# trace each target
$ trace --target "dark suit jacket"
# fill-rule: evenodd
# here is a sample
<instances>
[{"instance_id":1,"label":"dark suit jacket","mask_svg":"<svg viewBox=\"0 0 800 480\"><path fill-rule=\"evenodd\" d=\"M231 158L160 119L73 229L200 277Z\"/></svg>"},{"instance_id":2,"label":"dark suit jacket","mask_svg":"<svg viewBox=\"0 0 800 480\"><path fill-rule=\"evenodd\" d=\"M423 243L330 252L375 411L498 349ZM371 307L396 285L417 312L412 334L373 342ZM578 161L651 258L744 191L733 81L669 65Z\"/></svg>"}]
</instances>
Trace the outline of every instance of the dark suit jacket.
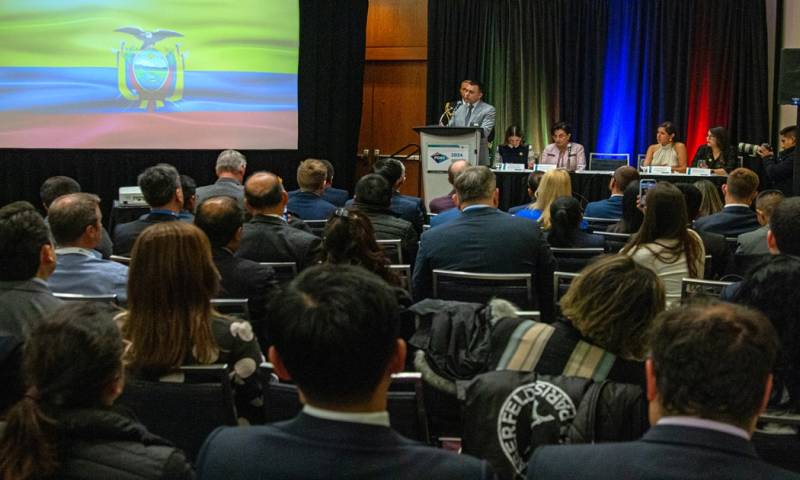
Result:
<instances>
[{"instance_id":1,"label":"dark suit jacket","mask_svg":"<svg viewBox=\"0 0 800 480\"><path fill-rule=\"evenodd\" d=\"M700 218L695 221L695 226L698 231L707 231L720 234L726 237L735 237L741 234L758 229L761 225L758 222L756 214L753 210L744 206L735 205L731 206L725 206L720 212Z\"/></svg>"},{"instance_id":2,"label":"dark suit jacket","mask_svg":"<svg viewBox=\"0 0 800 480\"><path fill-rule=\"evenodd\" d=\"M618 219L622 218L622 195L616 195L600 201L591 202L585 207L584 216L588 217L599 218Z\"/></svg>"},{"instance_id":3,"label":"dark suit jacket","mask_svg":"<svg viewBox=\"0 0 800 480\"><path fill-rule=\"evenodd\" d=\"M426 214L426 209L423 200L417 197L409 196L394 192L391 201L390 209L400 217L410 222L414 227L418 234L421 234Z\"/></svg>"},{"instance_id":4,"label":"dark suit jacket","mask_svg":"<svg viewBox=\"0 0 800 480\"><path fill-rule=\"evenodd\" d=\"M432 295L432 269L441 269L488 273L533 273L534 288L543 320L548 322L552 320L553 304L553 290L552 285L555 260L536 223L524 218L519 218L493 208L468 209L443 227L435 228L423 233L413 275L413 294L417 302Z\"/></svg>"},{"instance_id":5,"label":"dark suit jacket","mask_svg":"<svg viewBox=\"0 0 800 480\"><path fill-rule=\"evenodd\" d=\"M143 230L151 225L161 222L168 221L178 221L177 215L151 212L134 221L118 225L114 228L114 253L117 255L129 256L135 242L139 235Z\"/></svg>"},{"instance_id":6,"label":"dark suit jacket","mask_svg":"<svg viewBox=\"0 0 800 480\"><path fill-rule=\"evenodd\" d=\"M247 298L250 312L250 319L253 324L254 329L259 335L260 345L265 346L261 341L265 336L263 331L266 315L266 304L276 291L277 283L274 270L270 267L261 265L257 262L242 258L235 257L233 253L226 248L214 247L212 251L213 260L221 276L219 298Z\"/></svg>"},{"instance_id":7,"label":"dark suit jacket","mask_svg":"<svg viewBox=\"0 0 800 480\"><path fill-rule=\"evenodd\" d=\"M54 296L46 284L39 280L30 279L23 281L0 281L0 322L0 336L6 336L22 338L27 338L35 327L42 323L42 318L51 313L63 305L62 301Z\"/></svg>"},{"instance_id":8,"label":"dark suit jacket","mask_svg":"<svg viewBox=\"0 0 800 480\"><path fill-rule=\"evenodd\" d=\"M332 204L338 207L344 207L349 197L349 194L347 190L339 189L332 187L327 187L323 192L322 198Z\"/></svg>"},{"instance_id":9,"label":"dark suit jacket","mask_svg":"<svg viewBox=\"0 0 800 480\"><path fill-rule=\"evenodd\" d=\"M225 177L221 177L213 184L196 188L197 205L199 206L206 199L217 196L228 196L238 200L241 205L243 203L244 193L244 188L242 184L233 178Z\"/></svg>"},{"instance_id":10,"label":"dark suit jacket","mask_svg":"<svg viewBox=\"0 0 800 480\"><path fill-rule=\"evenodd\" d=\"M301 413L294 419L269 425L243 428L222 427L216 430L208 437L195 463L199 479L245 480L250 479L412 479L479 479L494 478L488 463L466 455L460 455L423 445L405 438L386 427L321 419Z\"/></svg>"},{"instance_id":11,"label":"dark suit jacket","mask_svg":"<svg viewBox=\"0 0 800 480\"><path fill-rule=\"evenodd\" d=\"M287 208L290 212L304 220L327 220L337 207L314 193L301 191L297 190L290 193Z\"/></svg>"},{"instance_id":12,"label":"dark suit jacket","mask_svg":"<svg viewBox=\"0 0 800 480\"><path fill-rule=\"evenodd\" d=\"M418 236L412 225L407 221L403 219L395 217L388 208L380 208L354 202L351 208L365 214L370 220L374 229L376 238L380 240L389 239L400 239L403 252L403 263L413 265L418 247Z\"/></svg>"},{"instance_id":13,"label":"dark suit jacket","mask_svg":"<svg viewBox=\"0 0 800 480\"><path fill-rule=\"evenodd\" d=\"M798 153L797 146L785 149L776 155L763 158L763 164L765 172L771 183L772 187L781 191L787 196L793 196L793 185L794 163Z\"/></svg>"},{"instance_id":14,"label":"dark suit jacket","mask_svg":"<svg viewBox=\"0 0 800 480\"><path fill-rule=\"evenodd\" d=\"M712 259L711 265L705 264L705 279L721 278L733 264L732 253L724 236L719 234L708 231L696 230L703 243L706 255L711 255Z\"/></svg>"},{"instance_id":15,"label":"dark suit jacket","mask_svg":"<svg viewBox=\"0 0 800 480\"><path fill-rule=\"evenodd\" d=\"M695 479L799 479L799 475L770 465L758 458L751 442L726 433L706 429L668 425L658 425L651 428L640 440L632 442L562 446L545 446L536 450L529 462L527 478L536 480L553 478L574 479L641 479L680 480Z\"/></svg>"},{"instance_id":16,"label":"dark suit jacket","mask_svg":"<svg viewBox=\"0 0 800 480\"><path fill-rule=\"evenodd\" d=\"M312 234L290 225L283 220L275 217L259 215L254 217L244 225L242 238L239 249L236 253L237 257L244 258L258 262L297 262L299 270L312 264L322 241Z\"/></svg>"},{"instance_id":17,"label":"dark suit jacket","mask_svg":"<svg viewBox=\"0 0 800 480\"><path fill-rule=\"evenodd\" d=\"M438 214L444 211L456 208L456 205L451 196L455 193L455 190L451 190L451 192L446 195L432 199L429 203L430 212Z\"/></svg>"}]
</instances>

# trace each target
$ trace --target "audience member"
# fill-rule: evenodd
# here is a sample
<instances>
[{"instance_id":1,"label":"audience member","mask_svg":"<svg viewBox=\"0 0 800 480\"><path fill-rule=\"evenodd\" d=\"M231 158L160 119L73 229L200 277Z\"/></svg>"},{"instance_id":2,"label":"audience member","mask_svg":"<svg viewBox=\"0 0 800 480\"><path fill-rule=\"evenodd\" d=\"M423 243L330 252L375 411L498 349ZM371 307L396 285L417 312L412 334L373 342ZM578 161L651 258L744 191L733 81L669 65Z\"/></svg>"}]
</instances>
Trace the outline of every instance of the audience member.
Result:
<instances>
[{"instance_id":1,"label":"audience member","mask_svg":"<svg viewBox=\"0 0 800 480\"><path fill-rule=\"evenodd\" d=\"M198 208L194 222L207 236L211 245L212 259L220 275L220 289L217 296L225 298L247 298L250 316L261 344L268 336L264 332L267 301L276 293L277 284L274 269L251 260L240 258L234 255L239 248L243 229L243 210L235 199L225 196L207 198Z\"/></svg>"},{"instance_id":2,"label":"audience member","mask_svg":"<svg viewBox=\"0 0 800 480\"><path fill-rule=\"evenodd\" d=\"M102 259L100 253L94 250L102 236L100 200L96 195L85 193L75 193L59 197L51 204L48 217L51 230L57 246L56 253L57 258L56 269L48 281L49 286L54 292L91 295L98 294L116 294L119 302L125 304L127 296L128 267L116 262Z\"/></svg>"},{"instance_id":3,"label":"audience member","mask_svg":"<svg viewBox=\"0 0 800 480\"><path fill-rule=\"evenodd\" d=\"M722 211L696 220L695 224L696 230L707 231L721 234L727 237L735 237L743 233L749 232L757 229L759 225L756 214L751 210L750 206L757 193L759 182L758 176L751 170L744 168L737 168L729 174L726 183L722 188L725 199L725 205Z\"/></svg>"},{"instance_id":4,"label":"audience member","mask_svg":"<svg viewBox=\"0 0 800 480\"><path fill-rule=\"evenodd\" d=\"M595 218L622 219L623 199L625 189L630 183L639 179L639 173L635 168L628 166L621 166L616 169L609 183L610 197L606 199L588 203L584 212L585 216Z\"/></svg>"},{"instance_id":5,"label":"audience member","mask_svg":"<svg viewBox=\"0 0 800 480\"><path fill-rule=\"evenodd\" d=\"M390 428L387 407L387 394L392 374L403 370L406 352L406 343L398 337L398 307L394 291L377 276L358 267L345 265L321 265L306 270L290 284L284 296L273 302L270 314L270 329L275 340L268 355L279 377L294 380L305 404L301 413L290 421L245 429L222 427L209 435L196 463L200 478L308 478L337 477L355 479L389 478L406 479L429 478L492 478L491 470L486 462L419 444L401 436Z\"/></svg>"},{"instance_id":6,"label":"audience member","mask_svg":"<svg viewBox=\"0 0 800 480\"><path fill-rule=\"evenodd\" d=\"M558 197L550 206L551 229L545 233L545 238L552 247L569 248L604 248L605 242L602 236L580 231L582 219L579 200L571 197Z\"/></svg>"},{"instance_id":7,"label":"audience member","mask_svg":"<svg viewBox=\"0 0 800 480\"><path fill-rule=\"evenodd\" d=\"M639 181L635 180L628 185L623 192L622 207L622 217L618 222L608 227L605 231L616 233L632 234L637 232L641 226L644 217L641 210L638 207L639 185Z\"/></svg>"},{"instance_id":8,"label":"audience member","mask_svg":"<svg viewBox=\"0 0 800 480\"><path fill-rule=\"evenodd\" d=\"M60 300L53 296L46 282L56 267L56 256L48 228L43 219L29 202L18 201L0 208L0 313L0 336L27 338L32 330L42 322L42 317L56 310L64 304Z\"/></svg>"},{"instance_id":9,"label":"audience member","mask_svg":"<svg viewBox=\"0 0 800 480\"><path fill-rule=\"evenodd\" d=\"M257 172L250 176L245 185L245 206L252 215L252 219L244 225L242 237L236 256L259 262L295 262L300 270L312 263L320 246L320 239L301 227L302 223L293 217L287 219L284 214L288 200L288 196L280 180L276 175L266 172Z\"/></svg>"},{"instance_id":10,"label":"audience member","mask_svg":"<svg viewBox=\"0 0 800 480\"><path fill-rule=\"evenodd\" d=\"M785 196L790 196L794 195L793 188L794 167L797 157L798 126L794 125L785 127L779 131L780 138L781 150L777 155L770 149L760 147L757 153L763 160L764 169L768 179L773 187L781 191Z\"/></svg>"},{"instance_id":11,"label":"audience member","mask_svg":"<svg viewBox=\"0 0 800 480\"><path fill-rule=\"evenodd\" d=\"M45 214L45 223L49 222L47 217L49 207L55 199L63 195L81 192L81 187L79 183L71 177L63 176L56 176L47 178L40 188L40 197ZM95 249L100 252L103 258L108 258L112 255L113 249L113 245L111 237L104 227L102 227L102 237L100 242Z\"/></svg>"},{"instance_id":12,"label":"audience member","mask_svg":"<svg viewBox=\"0 0 800 480\"><path fill-rule=\"evenodd\" d=\"M557 122L551 129L553 143L546 146L542 153L539 161L543 164L551 164L569 171L583 171L586 167L586 162L584 148L580 143L571 142L571 126L565 122Z\"/></svg>"},{"instance_id":13,"label":"audience member","mask_svg":"<svg viewBox=\"0 0 800 480\"><path fill-rule=\"evenodd\" d=\"M417 301L430 297L432 292L432 269L438 269L490 273L532 273L535 287L535 301L545 321L552 319L553 300L552 277L555 261L538 227L527 219L514 217L497 209L498 199L495 176L489 168L481 166L470 167L456 178L456 201L463 214L450 222L446 228L433 229L423 234L413 274L413 296Z\"/></svg>"},{"instance_id":14,"label":"audience member","mask_svg":"<svg viewBox=\"0 0 800 480\"><path fill-rule=\"evenodd\" d=\"M61 478L79 479L122 478L153 479L194 479L191 466L182 453L135 421L114 411L111 407L124 388L123 354L125 346L108 307L96 303L80 302L65 306L34 331L27 343L24 355L24 371L29 388L25 396L8 412L0 441L0 476L5 479Z\"/></svg>"},{"instance_id":15,"label":"audience member","mask_svg":"<svg viewBox=\"0 0 800 480\"><path fill-rule=\"evenodd\" d=\"M547 339L535 343L511 341L519 335L524 336L516 330L522 320L504 320L497 324L492 333L492 344L504 346L504 350L492 352L488 369L528 370L547 375L564 375L645 385L644 359L649 348L648 335L656 315L665 309L665 294L663 284L653 272L623 255L603 256L587 266L571 284L568 291L560 301L562 316L550 326L536 322L529 327L540 331L538 338ZM537 349L539 353L532 355L522 354L528 349Z\"/></svg>"},{"instance_id":16,"label":"audience member","mask_svg":"<svg viewBox=\"0 0 800 480\"><path fill-rule=\"evenodd\" d=\"M532 201L535 199L535 194L539 187L541 180L545 173L544 171L533 171L528 176L526 180L528 198ZM514 215L518 212L528 207L531 203L527 203L509 208L508 213Z\"/></svg>"},{"instance_id":17,"label":"audience member","mask_svg":"<svg viewBox=\"0 0 800 480\"><path fill-rule=\"evenodd\" d=\"M118 316L124 337L133 343L126 356L126 366L134 375L156 379L183 365L222 363L228 364L236 379L237 409L239 414L253 418L248 412L248 402L261 400L259 386L254 374L263 357L251 326L248 322L229 318L218 314L209 303L219 290L219 275L213 263L209 241L199 228L184 222L163 222L145 229L134 246L129 274L128 310Z\"/></svg>"},{"instance_id":18,"label":"audience member","mask_svg":"<svg viewBox=\"0 0 800 480\"><path fill-rule=\"evenodd\" d=\"M678 308L661 313L650 339L651 355L646 363L647 391L651 428L642 439L634 442L542 447L535 451L529 463L528 479L559 478L582 479L665 479L710 478L743 479L761 478L780 479L799 478L797 475L770 465L758 458L750 438L759 415L765 408L772 384L771 371L775 361L778 344L774 329L760 313L736 305L722 303Z\"/></svg>"},{"instance_id":19,"label":"audience member","mask_svg":"<svg viewBox=\"0 0 800 480\"><path fill-rule=\"evenodd\" d=\"M339 189L332 186L332 184L335 172L334 167L331 162L325 159L319 159L325 165L327 172L325 183L325 187L322 198L327 201L338 207L343 207L349 197L349 194L347 190Z\"/></svg>"},{"instance_id":20,"label":"audience member","mask_svg":"<svg viewBox=\"0 0 800 480\"><path fill-rule=\"evenodd\" d=\"M418 236L410 222L392 215L390 208L392 192L390 186L383 176L375 174L368 174L361 178L356 185L354 201L352 207L366 216L370 220L375 233L375 238L382 240L400 239L404 262L413 265L418 247Z\"/></svg>"},{"instance_id":21,"label":"audience member","mask_svg":"<svg viewBox=\"0 0 800 480\"><path fill-rule=\"evenodd\" d=\"M178 215L182 209L184 199L178 171L172 165L164 164L159 164L148 168L139 176L137 181L145 200L151 208L150 213L132 222L117 225L114 230L114 254L129 256L135 242L140 233L149 226L158 223L178 220Z\"/></svg>"},{"instance_id":22,"label":"audience member","mask_svg":"<svg viewBox=\"0 0 800 480\"><path fill-rule=\"evenodd\" d=\"M721 211L723 207L723 203L716 185L712 182L708 180L699 180L693 183L701 192L702 196L702 201L699 213L698 218L707 216Z\"/></svg>"},{"instance_id":23,"label":"audience member","mask_svg":"<svg viewBox=\"0 0 800 480\"><path fill-rule=\"evenodd\" d=\"M767 234L769 230L769 225L770 219L774 211L784 198L784 194L779 190L764 190L757 195L756 200L756 211L757 219L761 227L750 232L740 234L737 239L738 246L736 252L737 255L767 255L770 253L767 243Z\"/></svg>"},{"instance_id":24,"label":"audience member","mask_svg":"<svg viewBox=\"0 0 800 480\"><path fill-rule=\"evenodd\" d=\"M705 264L704 278L709 279L722 277L728 268L732 261L731 256L732 253L724 236L707 231L695 231L700 237L703 243L706 256L711 254L711 264ZM675 185L682 193L686 202L687 214L689 221L689 228L698 217L700 205L702 204L702 194L696 186L688 183L676 183Z\"/></svg>"},{"instance_id":25,"label":"audience member","mask_svg":"<svg viewBox=\"0 0 800 480\"><path fill-rule=\"evenodd\" d=\"M675 172L685 172L687 167L688 155L685 144L675 141L676 129L672 122L666 121L659 125L657 132L657 143L648 147L643 164L643 166L670 166Z\"/></svg>"},{"instance_id":26,"label":"audience member","mask_svg":"<svg viewBox=\"0 0 800 480\"><path fill-rule=\"evenodd\" d=\"M437 215L449 210L455 210L456 206L452 196L456 193L454 187L448 194L443 196L432 199L429 204L430 212ZM465 160L458 160L451 162L448 168L448 183L452 186L455 180L455 177L468 167L469 167L469 163Z\"/></svg>"},{"instance_id":27,"label":"audience member","mask_svg":"<svg viewBox=\"0 0 800 480\"><path fill-rule=\"evenodd\" d=\"M287 208L293 214L305 220L327 220L336 208L336 206L322 198L325 187L327 172L325 165L320 160L308 158L300 163L297 170L297 182L299 186L299 190L290 193Z\"/></svg>"},{"instance_id":28,"label":"audience member","mask_svg":"<svg viewBox=\"0 0 800 480\"><path fill-rule=\"evenodd\" d=\"M506 129L503 143L497 147L497 157L494 159L496 164L510 163L528 165L528 159L530 146L524 143L524 135L522 129L516 125L512 125Z\"/></svg>"},{"instance_id":29,"label":"audience member","mask_svg":"<svg viewBox=\"0 0 800 480\"><path fill-rule=\"evenodd\" d=\"M539 187L534 193L535 201L525 209L520 210L516 212L516 216L532 219L538 221L543 230L549 230L551 222L550 217L550 206L557 198L567 196L572 196L571 180L569 174L566 170L558 168L547 172L542 178Z\"/></svg>"},{"instance_id":30,"label":"audience member","mask_svg":"<svg viewBox=\"0 0 800 480\"><path fill-rule=\"evenodd\" d=\"M404 164L400 161L394 158L379 158L373 166L373 173L381 175L387 180L392 188L391 210L400 217L410 222L414 227L418 234L422 234L422 228L426 214L424 203L421 198L400 194L399 190L406 180L406 173Z\"/></svg>"},{"instance_id":31,"label":"audience member","mask_svg":"<svg viewBox=\"0 0 800 480\"><path fill-rule=\"evenodd\" d=\"M217 178L216 183L197 188L196 193L196 200L197 204L202 203L205 199L217 196L229 196L236 199L241 203L243 200L243 183L247 164L245 156L238 151L229 149L221 152L218 157L216 162L215 171Z\"/></svg>"},{"instance_id":32,"label":"audience member","mask_svg":"<svg viewBox=\"0 0 800 480\"><path fill-rule=\"evenodd\" d=\"M733 171L737 167L738 159L736 150L730 141L730 136L728 132L724 127L717 126L709 129L707 136L707 144L699 146L692 160L692 166L698 168L708 168L715 174L720 175L724 175Z\"/></svg>"},{"instance_id":33,"label":"audience member","mask_svg":"<svg viewBox=\"0 0 800 480\"><path fill-rule=\"evenodd\" d=\"M647 193L643 224L638 232L633 235L621 252L630 256L637 262L654 271L664 281L668 303L677 302L680 298L682 278L703 278L704 272L705 254L702 240L697 233L686 227L689 223L687 212L686 203L680 190L669 182L660 182Z\"/></svg>"},{"instance_id":34,"label":"audience member","mask_svg":"<svg viewBox=\"0 0 800 480\"><path fill-rule=\"evenodd\" d=\"M182 209L178 215L179 219L190 223L194 221L194 215L197 204L197 186L195 180L191 177L187 175L181 174L180 179L181 187L183 192L184 198Z\"/></svg>"}]
</instances>

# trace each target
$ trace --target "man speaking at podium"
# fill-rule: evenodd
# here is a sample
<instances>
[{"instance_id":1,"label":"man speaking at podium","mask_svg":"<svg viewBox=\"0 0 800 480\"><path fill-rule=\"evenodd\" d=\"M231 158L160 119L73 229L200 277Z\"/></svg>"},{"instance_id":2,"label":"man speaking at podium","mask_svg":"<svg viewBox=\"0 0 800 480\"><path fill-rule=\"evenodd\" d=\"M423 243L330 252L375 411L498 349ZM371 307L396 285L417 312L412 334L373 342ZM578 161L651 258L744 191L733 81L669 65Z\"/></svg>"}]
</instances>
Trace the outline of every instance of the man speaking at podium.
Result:
<instances>
[{"instance_id":1,"label":"man speaking at podium","mask_svg":"<svg viewBox=\"0 0 800 480\"><path fill-rule=\"evenodd\" d=\"M461 90L462 100L457 103L453 112L452 117L448 123L449 127L480 126L483 130L483 141L487 142L491 140L490 136L493 130L495 123L496 112L495 107L482 101L483 92L480 82L469 80L464 80L461 84Z\"/></svg>"}]
</instances>

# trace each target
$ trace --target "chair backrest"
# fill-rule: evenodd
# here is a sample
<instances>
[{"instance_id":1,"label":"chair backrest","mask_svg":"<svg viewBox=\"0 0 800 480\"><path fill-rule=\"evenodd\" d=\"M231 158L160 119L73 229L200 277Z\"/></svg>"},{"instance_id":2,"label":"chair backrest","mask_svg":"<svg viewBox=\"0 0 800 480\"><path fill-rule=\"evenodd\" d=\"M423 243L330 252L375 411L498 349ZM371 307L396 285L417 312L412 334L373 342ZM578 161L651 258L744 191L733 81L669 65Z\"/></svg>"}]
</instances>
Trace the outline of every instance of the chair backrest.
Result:
<instances>
[{"instance_id":1,"label":"chair backrest","mask_svg":"<svg viewBox=\"0 0 800 480\"><path fill-rule=\"evenodd\" d=\"M631 234L620 233L601 231L596 231L593 233L603 236L605 240L606 247L606 251L610 253L616 253L620 251L625 245L629 241Z\"/></svg>"},{"instance_id":2,"label":"chair backrest","mask_svg":"<svg viewBox=\"0 0 800 480\"><path fill-rule=\"evenodd\" d=\"M275 278L280 283L287 283L297 276L298 271L297 262L258 262L263 265L272 267L275 272Z\"/></svg>"},{"instance_id":3,"label":"chair backrest","mask_svg":"<svg viewBox=\"0 0 800 480\"><path fill-rule=\"evenodd\" d=\"M573 280L579 276L579 273L569 272L555 271L553 284L554 292L553 296L556 309L557 309L561 298L567 291Z\"/></svg>"},{"instance_id":4,"label":"chair backrest","mask_svg":"<svg viewBox=\"0 0 800 480\"><path fill-rule=\"evenodd\" d=\"M89 301L105 303L116 305L118 305L118 299L116 294L87 294L65 293L54 292L53 295L58 298L65 301Z\"/></svg>"},{"instance_id":5,"label":"chair backrest","mask_svg":"<svg viewBox=\"0 0 800 480\"><path fill-rule=\"evenodd\" d=\"M592 259L605 253L604 248L565 248L551 247L551 251L556 260L558 270L565 272L580 272Z\"/></svg>"},{"instance_id":6,"label":"chair backrest","mask_svg":"<svg viewBox=\"0 0 800 480\"><path fill-rule=\"evenodd\" d=\"M403 264L404 262L402 248L402 243L401 239L378 239L376 241L379 247L381 247L389 261L393 264Z\"/></svg>"},{"instance_id":7,"label":"chair backrest","mask_svg":"<svg viewBox=\"0 0 800 480\"><path fill-rule=\"evenodd\" d=\"M589 217L583 216L584 220L587 222L589 230L595 232L604 231L611 225L617 223L620 219L616 219L593 217Z\"/></svg>"},{"instance_id":8,"label":"chair backrest","mask_svg":"<svg viewBox=\"0 0 800 480\"><path fill-rule=\"evenodd\" d=\"M626 153L610 153L590 152L588 170L593 171L615 171L617 167L629 165L630 161L630 154Z\"/></svg>"},{"instance_id":9,"label":"chair backrest","mask_svg":"<svg viewBox=\"0 0 800 480\"><path fill-rule=\"evenodd\" d=\"M130 265L131 258L129 257L118 255L110 255L108 259L125 265Z\"/></svg>"},{"instance_id":10,"label":"chair backrest","mask_svg":"<svg viewBox=\"0 0 800 480\"><path fill-rule=\"evenodd\" d=\"M389 264L389 270L394 272L399 276L401 281L402 287L408 290L410 288L411 272L411 266L408 264Z\"/></svg>"},{"instance_id":11,"label":"chair backrest","mask_svg":"<svg viewBox=\"0 0 800 480\"><path fill-rule=\"evenodd\" d=\"M154 381L131 377L127 378L125 388L117 403L131 409L141 423L152 432L169 440L184 451L190 458L194 459L206 437L217 427L225 425L236 425L236 415L227 365L217 364L215 365L189 366L182 367L173 374L158 381Z\"/></svg>"},{"instance_id":12,"label":"chair backrest","mask_svg":"<svg viewBox=\"0 0 800 480\"><path fill-rule=\"evenodd\" d=\"M248 298L212 298L211 303L212 307L221 313L234 316L249 321L251 320L248 304Z\"/></svg>"},{"instance_id":13,"label":"chair backrest","mask_svg":"<svg viewBox=\"0 0 800 480\"><path fill-rule=\"evenodd\" d=\"M681 282L681 304L685 304L691 299L699 297L720 297L723 289L727 286L732 284L733 282L714 281L689 278L683 278Z\"/></svg>"},{"instance_id":14,"label":"chair backrest","mask_svg":"<svg viewBox=\"0 0 800 480\"><path fill-rule=\"evenodd\" d=\"M524 310L518 310L514 313L520 318L523 318L529 320L536 321L540 321L541 317L540 311Z\"/></svg>"},{"instance_id":15,"label":"chair backrest","mask_svg":"<svg viewBox=\"0 0 800 480\"><path fill-rule=\"evenodd\" d=\"M313 234L317 236L321 236L324 230L328 220L304 220L304 222L310 229Z\"/></svg>"},{"instance_id":16,"label":"chair backrest","mask_svg":"<svg viewBox=\"0 0 800 480\"><path fill-rule=\"evenodd\" d=\"M532 280L532 273L509 273L503 274L454 271L434 269L432 274L433 284L432 289L433 297L448 300L485 303L495 296L512 302L519 307L525 309L534 307Z\"/></svg>"},{"instance_id":17,"label":"chair backrest","mask_svg":"<svg viewBox=\"0 0 800 480\"><path fill-rule=\"evenodd\" d=\"M637 166L642 166L644 161L646 157L646 154L642 153L641 153L637 155Z\"/></svg>"}]
</instances>

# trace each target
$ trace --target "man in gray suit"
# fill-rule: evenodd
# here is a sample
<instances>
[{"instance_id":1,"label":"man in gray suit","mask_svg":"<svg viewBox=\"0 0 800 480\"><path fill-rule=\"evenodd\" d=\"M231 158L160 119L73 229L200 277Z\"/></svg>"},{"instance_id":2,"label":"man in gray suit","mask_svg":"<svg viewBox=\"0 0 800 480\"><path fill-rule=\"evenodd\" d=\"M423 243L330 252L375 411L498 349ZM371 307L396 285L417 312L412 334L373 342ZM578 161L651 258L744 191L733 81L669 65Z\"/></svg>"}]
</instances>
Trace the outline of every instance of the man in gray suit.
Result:
<instances>
[{"instance_id":1,"label":"man in gray suit","mask_svg":"<svg viewBox=\"0 0 800 480\"><path fill-rule=\"evenodd\" d=\"M32 330L41 323L43 317L60 307L63 302L53 296L46 282L55 269L56 263L55 249L51 239L49 230L43 219L29 202L14 202L0 209L0 313L0 337L12 337L27 338Z\"/></svg>"},{"instance_id":2,"label":"man in gray suit","mask_svg":"<svg viewBox=\"0 0 800 480\"><path fill-rule=\"evenodd\" d=\"M770 253L767 241L767 234L769 230L769 223L773 213L777 207L784 199L784 194L779 190L766 190L759 193L756 199L756 212L758 221L761 226L759 229L739 235L737 239L738 246L736 252L737 255L769 255Z\"/></svg>"},{"instance_id":3,"label":"man in gray suit","mask_svg":"<svg viewBox=\"0 0 800 480\"><path fill-rule=\"evenodd\" d=\"M214 184L200 187L196 189L196 204L201 204L205 199L217 196L229 196L234 198L243 206L243 201L244 191L243 182L247 164L245 156L238 151L229 149L224 151L219 154L216 164L215 169L218 179Z\"/></svg>"},{"instance_id":4,"label":"man in gray suit","mask_svg":"<svg viewBox=\"0 0 800 480\"><path fill-rule=\"evenodd\" d=\"M479 82L471 80L467 81L465 80L462 85L467 82L466 88L461 89L463 101L457 105L448 124L449 127L479 126L483 129L482 146L487 149L486 142L491 141L490 137L493 131L495 125L496 111L495 107L482 101L483 93L482 86Z\"/></svg>"}]
</instances>

